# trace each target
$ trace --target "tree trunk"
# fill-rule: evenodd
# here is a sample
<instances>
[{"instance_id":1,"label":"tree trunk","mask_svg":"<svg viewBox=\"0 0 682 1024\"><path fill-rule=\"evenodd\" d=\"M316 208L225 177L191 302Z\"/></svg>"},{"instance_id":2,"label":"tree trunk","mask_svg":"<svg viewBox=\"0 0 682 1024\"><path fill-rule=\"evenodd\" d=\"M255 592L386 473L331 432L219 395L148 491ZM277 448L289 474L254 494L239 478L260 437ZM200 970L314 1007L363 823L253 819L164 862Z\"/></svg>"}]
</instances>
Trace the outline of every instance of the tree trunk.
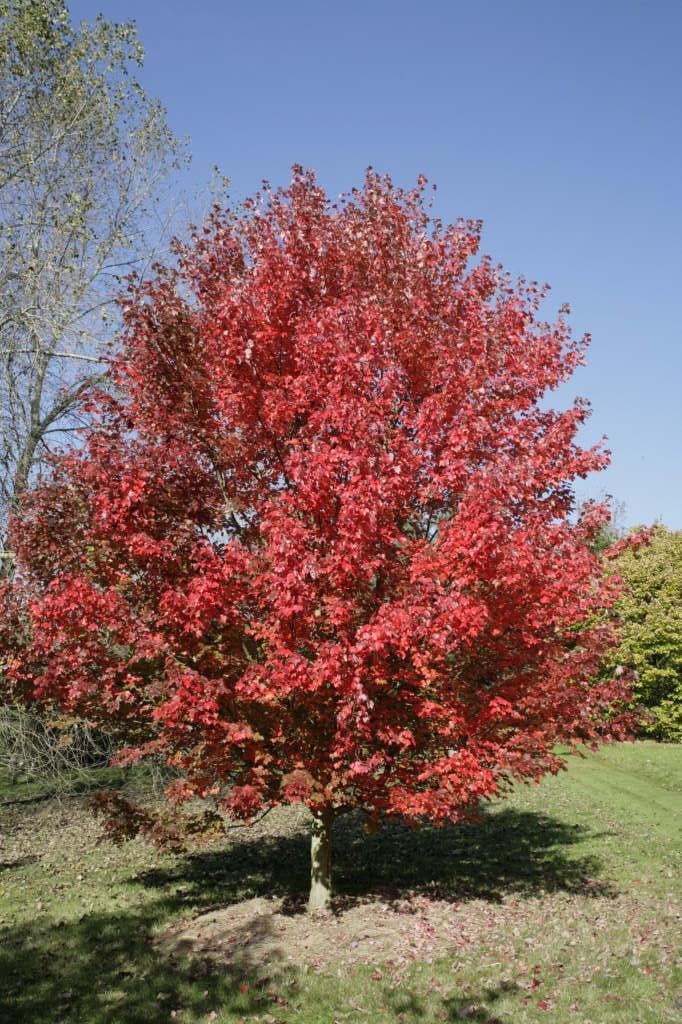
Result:
<instances>
[{"instance_id":1,"label":"tree trunk","mask_svg":"<svg viewBox=\"0 0 682 1024\"><path fill-rule=\"evenodd\" d=\"M334 815L332 807L326 807L314 815L311 836L311 883L308 907L309 911L327 910L330 906L331 896L331 868L332 836Z\"/></svg>"}]
</instances>

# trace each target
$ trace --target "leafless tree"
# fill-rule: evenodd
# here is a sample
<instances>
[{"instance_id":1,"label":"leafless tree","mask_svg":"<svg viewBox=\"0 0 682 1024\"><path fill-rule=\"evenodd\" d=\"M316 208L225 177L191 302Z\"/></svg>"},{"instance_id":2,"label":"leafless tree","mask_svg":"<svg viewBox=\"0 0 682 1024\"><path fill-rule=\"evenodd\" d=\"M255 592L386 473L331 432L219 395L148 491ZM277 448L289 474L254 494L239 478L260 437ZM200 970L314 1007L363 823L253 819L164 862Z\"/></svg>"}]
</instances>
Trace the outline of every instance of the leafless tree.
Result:
<instances>
[{"instance_id":1,"label":"leafless tree","mask_svg":"<svg viewBox=\"0 0 682 1024\"><path fill-rule=\"evenodd\" d=\"M0 0L0 544L5 572L11 569L11 554L5 550L7 514L25 491L41 453L63 440L79 423L78 406L83 394L103 372L107 348L116 331L117 313L114 301L125 275L153 260L168 213L168 188L173 172L186 158L185 148L171 134L162 105L148 97L133 74L144 55L132 24L116 24L101 18L74 28L63 0Z\"/></svg>"}]
</instances>

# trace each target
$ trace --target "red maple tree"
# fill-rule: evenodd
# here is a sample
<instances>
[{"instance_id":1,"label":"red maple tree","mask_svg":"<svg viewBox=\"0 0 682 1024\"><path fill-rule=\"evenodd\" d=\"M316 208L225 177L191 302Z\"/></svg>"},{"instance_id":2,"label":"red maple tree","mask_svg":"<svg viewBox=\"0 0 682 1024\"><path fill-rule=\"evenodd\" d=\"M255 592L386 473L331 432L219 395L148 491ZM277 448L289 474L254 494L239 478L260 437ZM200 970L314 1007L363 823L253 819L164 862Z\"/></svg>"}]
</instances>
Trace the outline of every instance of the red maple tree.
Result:
<instances>
[{"instance_id":1,"label":"red maple tree","mask_svg":"<svg viewBox=\"0 0 682 1024\"><path fill-rule=\"evenodd\" d=\"M602 611L614 596L589 545L607 513L595 506L574 522L572 482L608 462L604 450L580 448L575 433L589 411L583 400L558 413L540 403L582 360L586 340L572 340L563 312L551 326L538 319L544 288L515 282L478 252L480 224L464 220L446 227L429 214L423 179L409 192L370 171L363 186L333 204L311 174L296 167L289 189L261 193L235 213L220 212L178 252L178 265L130 286L121 353L111 364L112 389L95 397L83 445L55 459L13 525L18 572L4 599L5 673L10 685L125 736L124 761L162 752L177 772L173 800L210 796L225 813L248 819L272 804L303 801L313 813L312 908L329 900L331 822L348 809L440 823L464 818L515 779L536 779L562 764L554 751L557 741L593 741L620 733L612 705L627 698L625 681L594 682L610 633Z\"/></svg>"}]
</instances>

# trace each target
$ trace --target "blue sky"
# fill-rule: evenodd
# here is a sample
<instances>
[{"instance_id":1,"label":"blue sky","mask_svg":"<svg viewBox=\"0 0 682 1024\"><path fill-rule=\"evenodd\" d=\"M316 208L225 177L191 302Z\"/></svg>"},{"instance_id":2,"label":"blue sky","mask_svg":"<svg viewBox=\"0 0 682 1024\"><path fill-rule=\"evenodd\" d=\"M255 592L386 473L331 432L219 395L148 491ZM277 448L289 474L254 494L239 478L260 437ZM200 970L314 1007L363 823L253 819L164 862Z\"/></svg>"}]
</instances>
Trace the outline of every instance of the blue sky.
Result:
<instances>
[{"instance_id":1,"label":"blue sky","mask_svg":"<svg viewBox=\"0 0 682 1024\"><path fill-rule=\"evenodd\" d=\"M141 81L165 103L174 132L190 139L193 160L187 186L202 187L216 163L231 178L233 198L241 199L266 179L283 185L294 161L313 167L334 195L359 183L368 164L408 186L421 171L438 186L436 212L447 221L459 215L484 219L483 248L513 272L551 283L553 304L571 303L575 331L594 335L587 366L580 370L562 398L582 393L595 409L583 440L608 436L613 458L612 468L578 487L580 497L609 493L625 505L625 523L662 521L682 529L682 5L677 0L570 2L563 0L444 0L351 2L178 0L72 0L73 18L136 19L147 58Z\"/></svg>"}]
</instances>

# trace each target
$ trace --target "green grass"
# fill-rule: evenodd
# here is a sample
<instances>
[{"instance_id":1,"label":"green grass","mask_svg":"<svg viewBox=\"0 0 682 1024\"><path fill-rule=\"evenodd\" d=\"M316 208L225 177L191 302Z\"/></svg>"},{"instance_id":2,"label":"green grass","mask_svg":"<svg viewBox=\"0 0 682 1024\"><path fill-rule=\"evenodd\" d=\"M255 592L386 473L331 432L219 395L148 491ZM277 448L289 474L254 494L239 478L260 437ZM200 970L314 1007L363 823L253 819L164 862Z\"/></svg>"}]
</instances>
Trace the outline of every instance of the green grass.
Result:
<instances>
[{"instance_id":1,"label":"green grass","mask_svg":"<svg viewBox=\"0 0 682 1024\"><path fill-rule=\"evenodd\" d=\"M229 844L183 857L164 856L136 841L118 849L97 842L97 830L78 799L0 805L3 846L0 852L0 1021L6 1024L141 1024L256 1021L310 1024L453 1021L572 1024L663 1024L682 1020L678 960L682 748L643 742L614 746L571 762L569 770L488 809L480 825L416 832L393 826L369 838L351 820L338 823L334 880L340 895L388 898L406 894L451 901L456 921L462 921L461 939L448 955L410 963L305 970L286 960L269 965L268 977L245 957L228 968L200 960L169 963L156 952L151 939L175 919L252 896L285 895L294 908L304 900L308 872L307 837L299 813L272 814L256 833L235 831ZM13 799L5 785L0 800Z\"/></svg>"},{"instance_id":2,"label":"green grass","mask_svg":"<svg viewBox=\"0 0 682 1024\"><path fill-rule=\"evenodd\" d=\"M54 779L38 780L29 776L19 775L13 781L7 772L0 770L0 807L11 805L22 805L39 802L53 798L59 799L81 794L86 794L96 789L117 789L122 787L126 780L126 774L122 769L97 767L60 772Z\"/></svg>"}]
</instances>

